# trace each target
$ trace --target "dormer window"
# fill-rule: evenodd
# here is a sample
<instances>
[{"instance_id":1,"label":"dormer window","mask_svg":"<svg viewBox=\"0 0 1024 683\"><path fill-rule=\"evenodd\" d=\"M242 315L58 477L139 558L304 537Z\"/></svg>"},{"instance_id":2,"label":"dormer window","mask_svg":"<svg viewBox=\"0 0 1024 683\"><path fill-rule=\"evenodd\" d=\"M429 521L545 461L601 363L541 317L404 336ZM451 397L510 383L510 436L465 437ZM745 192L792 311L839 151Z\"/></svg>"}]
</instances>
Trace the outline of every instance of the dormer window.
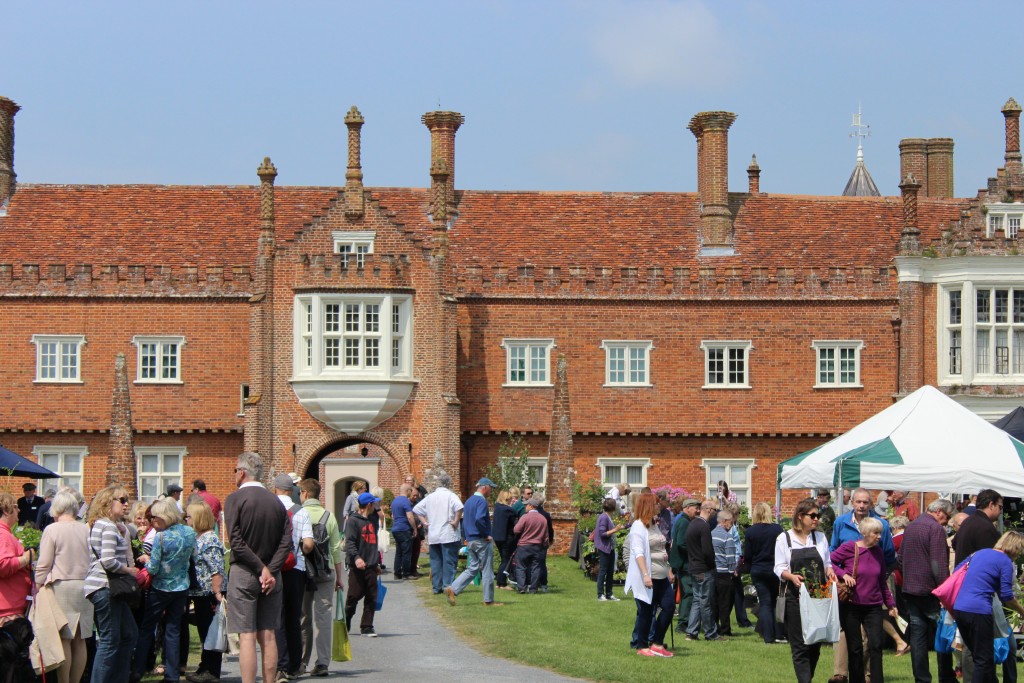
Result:
<instances>
[{"instance_id":1,"label":"dormer window","mask_svg":"<svg viewBox=\"0 0 1024 683\"><path fill-rule=\"evenodd\" d=\"M987 214L986 237L995 238L1016 239L1020 230L1021 220L1024 215L1024 204L993 204L987 206Z\"/></svg>"},{"instance_id":2,"label":"dormer window","mask_svg":"<svg viewBox=\"0 0 1024 683\"><path fill-rule=\"evenodd\" d=\"M334 231L332 235L334 246L334 253L341 255L342 268L353 266L360 268L364 267L366 255L374 252L375 231Z\"/></svg>"}]
</instances>

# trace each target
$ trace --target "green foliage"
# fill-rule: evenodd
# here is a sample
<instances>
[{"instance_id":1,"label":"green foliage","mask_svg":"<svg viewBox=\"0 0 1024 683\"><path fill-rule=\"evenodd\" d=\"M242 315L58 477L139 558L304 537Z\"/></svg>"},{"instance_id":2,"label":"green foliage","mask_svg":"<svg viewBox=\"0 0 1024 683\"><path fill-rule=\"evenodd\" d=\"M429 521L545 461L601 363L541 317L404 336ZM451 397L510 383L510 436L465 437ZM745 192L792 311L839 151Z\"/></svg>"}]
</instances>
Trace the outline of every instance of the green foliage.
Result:
<instances>
[{"instance_id":1,"label":"green foliage","mask_svg":"<svg viewBox=\"0 0 1024 683\"><path fill-rule=\"evenodd\" d=\"M573 481L571 496L572 505L576 508L578 519L586 515L595 515L600 514L606 494L604 487L596 480L591 479L584 482L577 480Z\"/></svg>"},{"instance_id":2,"label":"green foliage","mask_svg":"<svg viewBox=\"0 0 1024 683\"><path fill-rule=\"evenodd\" d=\"M532 476L528 465L529 453L529 447L524 438L509 431L506 440L499 446L497 463L493 465L488 465L483 468L483 476L493 481L496 485L491 495L492 501L499 491L515 487L522 488L527 486L532 487L536 486L536 480Z\"/></svg>"},{"instance_id":3,"label":"green foliage","mask_svg":"<svg viewBox=\"0 0 1024 683\"><path fill-rule=\"evenodd\" d=\"M13 535L18 538L24 549L38 549L41 537L41 532L35 528L23 526L16 526L13 531Z\"/></svg>"}]
</instances>

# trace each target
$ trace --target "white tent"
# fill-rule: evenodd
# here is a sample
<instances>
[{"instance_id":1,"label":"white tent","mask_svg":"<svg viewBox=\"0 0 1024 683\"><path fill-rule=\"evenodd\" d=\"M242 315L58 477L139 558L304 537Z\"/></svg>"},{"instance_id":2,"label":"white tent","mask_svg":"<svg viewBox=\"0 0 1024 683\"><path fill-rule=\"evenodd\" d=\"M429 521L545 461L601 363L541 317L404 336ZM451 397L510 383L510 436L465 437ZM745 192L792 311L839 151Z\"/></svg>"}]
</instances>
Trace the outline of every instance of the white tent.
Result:
<instances>
[{"instance_id":1,"label":"white tent","mask_svg":"<svg viewBox=\"0 0 1024 683\"><path fill-rule=\"evenodd\" d=\"M778 467L778 488L848 488L897 489L951 493L975 493L984 488L994 489L1004 496L1024 497L1024 444L970 411L931 386L925 386L856 426L846 433L816 448L784 461Z\"/></svg>"}]
</instances>

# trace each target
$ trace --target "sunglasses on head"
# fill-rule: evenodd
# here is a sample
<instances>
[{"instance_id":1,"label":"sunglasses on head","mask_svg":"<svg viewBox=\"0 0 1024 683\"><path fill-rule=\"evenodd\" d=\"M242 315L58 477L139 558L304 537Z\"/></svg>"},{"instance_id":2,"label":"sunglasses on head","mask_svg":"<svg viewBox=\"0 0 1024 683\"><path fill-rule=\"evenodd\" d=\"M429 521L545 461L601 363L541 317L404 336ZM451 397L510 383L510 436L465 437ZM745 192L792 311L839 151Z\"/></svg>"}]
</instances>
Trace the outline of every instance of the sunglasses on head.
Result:
<instances>
[{"instance_id":1,"label":"sunglasses on head","mask_svg":"<svg viewBox=\"0 0 1024 683\"><path fill-rule=\"evenodd\" d=\"M811 517L809 518L816 520L820 519L820 514L818 513L809 513L805 516Z\"/></svg>"}]
</instances>

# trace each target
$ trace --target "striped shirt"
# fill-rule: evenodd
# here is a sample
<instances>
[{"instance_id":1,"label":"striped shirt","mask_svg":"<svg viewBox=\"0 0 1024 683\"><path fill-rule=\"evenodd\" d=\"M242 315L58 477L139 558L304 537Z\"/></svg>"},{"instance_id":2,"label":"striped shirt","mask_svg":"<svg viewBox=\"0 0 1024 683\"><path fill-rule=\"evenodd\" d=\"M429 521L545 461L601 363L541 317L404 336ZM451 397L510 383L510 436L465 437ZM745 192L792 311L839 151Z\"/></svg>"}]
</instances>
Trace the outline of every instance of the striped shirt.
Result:
<instances>
[{"instance_id":1,"label":"striped shirt","mask_svg":"<svg viewBox=\"0 0 1024 683\"><path fill-rule=\"evenodd\" d=\"M116 524L107 517L96 520L89 533L88 541L91 561L89 571L85 579L84 592L87 597L98 590L109 587L107 573L123 573L124 569L132 565L132 552L126 528Z\"/></svg>"},{"instance_id":2,"label":"striped shirt","mask_svg":"<svg viewBox=\"0 0 1024 683\"><path fill-rule=\"evenodd\" d=\"M716 572L720 573L732 573L736 571L738 561L736 543L730 531L720 525L715 527L711 534L715 557Z\"/></svg>"}]
</instances>

